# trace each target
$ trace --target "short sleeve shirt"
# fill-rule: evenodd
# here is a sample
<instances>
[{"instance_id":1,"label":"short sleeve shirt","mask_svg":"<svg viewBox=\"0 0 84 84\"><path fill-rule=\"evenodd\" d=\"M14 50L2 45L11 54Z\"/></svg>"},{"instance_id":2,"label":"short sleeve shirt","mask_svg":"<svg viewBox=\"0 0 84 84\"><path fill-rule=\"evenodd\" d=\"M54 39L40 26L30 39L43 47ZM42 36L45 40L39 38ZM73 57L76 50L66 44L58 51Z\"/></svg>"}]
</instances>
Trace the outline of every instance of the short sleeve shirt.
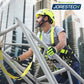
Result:
<instances>
[{"instance_id":1,"label":"short sleeve shirt","mask_svg":"<svg viewBox=\"0 0 84 84\"><path fill-rule=\"evenodd\" d=\"M52 45L51 40L51 30L52 26L46 33L42 32L43 42L49 46ZM54 39L55 45L57 45L59 41L58 38L58 34L63 31L64 31L64 28L63 27L55 26L54 29ZM40 35L40 31L37 35L38 38Z\"/></svg>"}]
</instances>

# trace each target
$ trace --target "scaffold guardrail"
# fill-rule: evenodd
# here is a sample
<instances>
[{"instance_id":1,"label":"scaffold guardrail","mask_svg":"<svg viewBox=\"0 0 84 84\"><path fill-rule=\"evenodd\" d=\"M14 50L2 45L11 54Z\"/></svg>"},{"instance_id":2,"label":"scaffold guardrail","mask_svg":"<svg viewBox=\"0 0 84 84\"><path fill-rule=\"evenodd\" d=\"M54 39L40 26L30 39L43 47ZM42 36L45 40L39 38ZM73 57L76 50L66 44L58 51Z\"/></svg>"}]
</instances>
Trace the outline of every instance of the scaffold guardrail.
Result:
<instances>
[{"instance_id":1,"label":"scaffold guardrail","mask_svg":"<svg viewBox=\"0 0 84 84\"><path fill-rule=\"evenodd\" d=\"M17 22L18 23L14 25L10 28L9 28L6 30L0 33L0 37L1 36L11 31L16 28L18 28L18 25L22 30L22 31L25 35L27 40L29 43L28 47L29 45L32 49L40 65L40 66L42 69L45 75L37 78L34 77L36 76L31 75L28 71L28 75L27 73L28 77L29 77L35 82L37 83L35 84L59 84L55 78L54 75L59 74L63 72L67 71L68 76L70 84L73 84L71 77L71 73L79 80L80 80L81 83L84 84L84 79L79 75L69 66L68 65L68 64L63 61L57 54L54 54L54 58L63 66L65 67L57 71L51 72L51 71L44 57L45 54L47 50L48 46L43 42L32 32L17 18L16 17ZM25 69L18 63L14 61L14 64L12 63L11 58L4 50L3 52L4 60L16 71L20 76ZM31 80L29 80L26 76L22 78L29 84L33 84ZM44 51L43 54L40 52L38 46L40 46L44 47ZM8 43L10 44L5 43L5 45L15 45L20 46L24 44L20 44L16 43L18 44ZM45 79L46 79L49 81L45 83L40 82ZM10 80L6 79L9 81L11 80L12 82L11 78ZM11 84L10 81L9 84Z\"/></svg>"}]
</instances>

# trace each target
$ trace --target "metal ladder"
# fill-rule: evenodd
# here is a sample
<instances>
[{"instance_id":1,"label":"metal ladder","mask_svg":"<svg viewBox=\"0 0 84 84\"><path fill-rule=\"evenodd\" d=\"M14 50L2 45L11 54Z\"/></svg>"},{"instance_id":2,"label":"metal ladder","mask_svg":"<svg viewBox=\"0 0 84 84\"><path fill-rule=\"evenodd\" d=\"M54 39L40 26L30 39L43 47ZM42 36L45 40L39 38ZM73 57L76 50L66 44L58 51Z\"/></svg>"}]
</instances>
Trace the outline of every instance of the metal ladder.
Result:
<instances>
[{"instance_id":1,"label":"metal ladder","mask_svg":"<svg viewBox=\"0 0 84 84\"><path fill-rule=\"evenodd\" d=\"M18 23L14 25L10 28L0 33L0 37L1 36L13 30L14 29L18 28L19 25L20 27L21 28L23 33L25 34L26 38L30 45L30 46L32 49L34 53L35 54L38 61L40 65L40 66L42 69L45 75L37 78L33 77L30 73L26 74L35 82L37 83L35 84L61 84L59 83L58 83L54 76L54 75L59 74L63 72L67 71L68 77L70 84L73 84L71 77L71 76L70 72L71 73L79 80L80 80L81 83L84 84L84 79L74 71L71 67L66 64L68 63L65 63L56 53L54 56L57 61L63 66L65 67L57 71L51 72L51 71L47 63L46 64L46 60L44 58L45 53L48 47L44 42L43 42L32 32L17 18L16 17L17 22ZM4 60L14 69L15 69L16 72L20 75L22 74L21 70L24 71L24 68L16 62L14 60L15 66L13 63L12 65L11 58L7 53L6 55L5 51L3 51ZM29 84L34 84L30 81L32 80L30 80L25 76L23 79ZM42 55L41 52L39 50L38 46L40 46L44 47L44 51ZM44 81L43 83L41 82L43 79L47 79L49 81L45 83ZM17 46L22 44L10 44L13 45L17 45ZM11 84L10 81L9 84ZM12 79L8 80L9 81Z\"/></svg>"}]
</instances>

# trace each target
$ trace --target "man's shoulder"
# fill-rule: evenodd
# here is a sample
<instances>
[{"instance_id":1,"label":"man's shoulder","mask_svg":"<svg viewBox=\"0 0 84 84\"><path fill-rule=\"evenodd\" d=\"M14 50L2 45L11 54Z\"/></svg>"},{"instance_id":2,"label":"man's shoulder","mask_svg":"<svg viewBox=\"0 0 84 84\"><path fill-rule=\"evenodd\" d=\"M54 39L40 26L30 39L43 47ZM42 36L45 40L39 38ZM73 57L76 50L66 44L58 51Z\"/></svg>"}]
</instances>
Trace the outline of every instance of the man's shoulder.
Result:
<instances>
[{"instance_id":1,"label":"man's shoulder","mask_svg":"<svg viewBox=\"0 0 84 84\"><path fill-rule=\"evenodd\" d=\"M55 26L54 29L55 31L60 30L64 30L64 28L60 26Z\"/></svg>"},{"instance_id":2,"label":"man's shoulder","mask_svg":"<svg viewBox=\"0 0 84 84\"><path fill-rule=\"evenodd\" d=\"M58 29L59 28L60 30L60 28L64 29L64 28L60 26L56 26L53 28Z\"/></svg>"}]
</instances>

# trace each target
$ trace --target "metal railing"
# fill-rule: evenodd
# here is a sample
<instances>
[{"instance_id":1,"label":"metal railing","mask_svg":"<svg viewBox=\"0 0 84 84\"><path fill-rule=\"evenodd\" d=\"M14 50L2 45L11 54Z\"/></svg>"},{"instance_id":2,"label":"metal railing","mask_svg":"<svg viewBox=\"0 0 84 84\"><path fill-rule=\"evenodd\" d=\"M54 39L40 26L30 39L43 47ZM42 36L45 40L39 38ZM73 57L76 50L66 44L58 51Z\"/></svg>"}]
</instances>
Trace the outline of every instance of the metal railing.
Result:
<instances>
[{"instance_id":1,"label":"metal railing","mask_svg":"<svg viewBox=\"0 0 84 84\"><path fill-rule=\"evenodd\" d=\"M26 38L29 43L30 44L21 44L15 43L17 44L11 43L5 43L5 45L15 45L20 46L24 45L25 46L29 46L31 47L33 51L36 56L37 59L40 64L40 66L42 69L45 75L37 78L33 77L30 73L26 74L35 82L37 83L35 84L40 84L40 83L42 84L42 82L41 81L45 79L49 80L48 81L46 84L48 83L49 84L59 84L55 78L54 75L62 73L66 71L67 71L68 76L70 84L73 84L71 77L71 73L72 74L79 80L80 80L81 83L84 84L84 79L79 75L69 66L68 65L68 64L63 61L56 53L54 56L54 58L63 66L65 67L57 71L51 72L51 71L44 57L45 53L47 50L48 46L43 42L32 32L17 18L16 17L17 23L18 24L16 24L10 28L9 28L6 30L0 33L0 37L1 36L11 31L19 26L20 26L20 29L21 27L23 33L25 34ZM16 71L20 76L24 70L24 69L21 65L14 61L15 65L13 63L12 65L11 57L3 51L4 60ZM23 79L29 84L34 84L30 81L32 80L30 80L25 76ZM38 46L40 46L44 47L44 51L43 54L40 52ZM10 81L9 79L8 81ZM10 82L9 84L11 84ZM46 83L43 83L44 84Z\"/></svg>"}]
</instances>

